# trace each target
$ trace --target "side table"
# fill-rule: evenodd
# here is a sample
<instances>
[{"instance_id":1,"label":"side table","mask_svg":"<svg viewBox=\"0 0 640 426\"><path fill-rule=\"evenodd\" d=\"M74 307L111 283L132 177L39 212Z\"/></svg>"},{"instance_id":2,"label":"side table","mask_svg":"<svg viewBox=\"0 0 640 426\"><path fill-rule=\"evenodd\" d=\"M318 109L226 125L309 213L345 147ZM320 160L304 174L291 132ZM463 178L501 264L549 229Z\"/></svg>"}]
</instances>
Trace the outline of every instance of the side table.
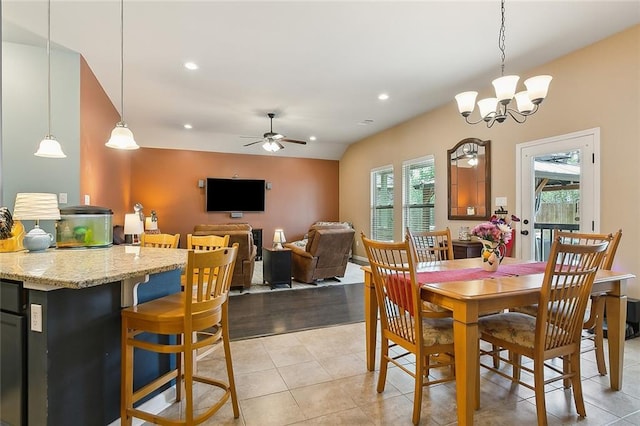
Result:
<instances>
[{"instance_id":1,"label":"side table","mask_svg":"<svg viewBox=\"0 0 640 426\"><path fill-rule=\"evenodd\" d=\"M290 288L292 287L291 272L291 249L276 249L263 247L262 251L263 263L263 283L268 283L272 289L279 284L288 284Z\"/></svg>"},{"instance_id":2,"label":"side table","mask_svg":"<svg viewBox=\"0 0 640 426\"><path fill-rule=\"evenodd\" d=\"M454 259L458 259L480 257L480 253L482 248L482 243L476 240L472 241L467 241L457 240L453 239L452 243L454 255Z\"/></svg>"}]
</instances>

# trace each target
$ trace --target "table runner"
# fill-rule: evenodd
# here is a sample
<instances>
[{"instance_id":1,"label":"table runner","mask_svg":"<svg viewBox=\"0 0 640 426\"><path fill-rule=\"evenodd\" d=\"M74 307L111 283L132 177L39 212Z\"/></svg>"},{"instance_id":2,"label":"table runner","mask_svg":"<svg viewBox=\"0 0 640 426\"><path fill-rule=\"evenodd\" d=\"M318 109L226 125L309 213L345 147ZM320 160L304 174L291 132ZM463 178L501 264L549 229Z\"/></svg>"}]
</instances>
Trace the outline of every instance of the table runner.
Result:
<instances>
[{"instance_id":1,"label":"table runner","mask_svg":"<svg viewBox=\"0 0 640 426\"><path fill-rule=\"evenodd\" d=\"M476 280L490 278L496 278L510 276L528 275L533 274L544 273L546 268L546 262L535 262L533 263L528 263L505 265L500 265L497 271L493 272L486 271L481 268L473 268L454 270L432 271L417 273L417 279L420 284L428 283Z\"/></svg>"}]
</instances>

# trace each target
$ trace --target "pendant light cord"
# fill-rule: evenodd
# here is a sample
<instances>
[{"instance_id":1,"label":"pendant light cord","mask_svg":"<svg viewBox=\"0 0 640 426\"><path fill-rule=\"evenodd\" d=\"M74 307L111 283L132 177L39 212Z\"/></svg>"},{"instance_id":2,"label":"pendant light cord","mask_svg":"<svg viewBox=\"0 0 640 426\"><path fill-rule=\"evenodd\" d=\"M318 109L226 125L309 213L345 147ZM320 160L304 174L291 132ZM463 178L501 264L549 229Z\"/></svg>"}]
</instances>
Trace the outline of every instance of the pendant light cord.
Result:
<instances>
[{"instance_id":1,"label":"pendant light cord","mask_svg":"<svg viewBox=\"0 0 640 426\"><path fill-rule=\"evenodd\" d=\"M120 59L121 88L120 92L121 98L121 123L124 123L124 105L123 96L124 98L123 91L124 93L123 85L124 77L123 79L124 69L123 63L124 61L124 52L123 54L124 44L123 40L124 38L124 22L123 24L124 19L123 6L124 0L121 0L120 4L121 20L120 33L121 31L121 44L120 48L121 52Z\"/></svg>"},{"instance_id":2,"label":"pendant light cord","mask_svg":"<svg viewBox=\"0 0 640 426\"><path fill-rule=\"evenodd\" d=\"M48 0L48 26L47 43L46 47L47 51L47 61L48 89L47 95L48 131L47 136L50 137L51 135L51 53L50 49L51 29L51 0Z\"/></svg>"},{"instance_id":3,"label":"pendant light cord","mask_svg":"<svg viewBox=\"0 0 640 426\"><path fill-rule=\"evenodd\" d=\"M505 0L502 0L501 3L501 28L500 26L498 45L501 52L501 76L504 76L505 62L505 31Z\"/></svg>"}]
</instances>

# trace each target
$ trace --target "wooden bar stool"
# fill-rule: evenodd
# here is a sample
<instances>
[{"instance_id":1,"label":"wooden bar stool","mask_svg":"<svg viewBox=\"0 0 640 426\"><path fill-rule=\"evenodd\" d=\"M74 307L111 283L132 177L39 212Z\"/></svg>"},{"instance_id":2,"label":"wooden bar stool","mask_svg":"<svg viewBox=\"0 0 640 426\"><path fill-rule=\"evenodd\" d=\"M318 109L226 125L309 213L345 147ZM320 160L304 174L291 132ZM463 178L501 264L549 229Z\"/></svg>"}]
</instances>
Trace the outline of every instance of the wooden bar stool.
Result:
<instances>
[{"instance_id":1,"label":"wooden bar stool","mask_svg":"<svg viewBox=\"0 0 640 426\"><path fill-rule=\"evenodd\" d=\"M180 234L149 234L143 233L140 237L140 245L143 247L174 248L178 248L180 236Z\"/></svg>"},{"instance_id":2,"label":"wooden bar stool","mask_svg":"<svg viewBox=\"0 0 640 426\"><path fill-rule=\"evenodd\" d=\"M231 396L234 417L239 418L239 412L230 349L228 323L228 295L238 248L234 246L210 251L197 251L189 250L188 255L185 291L160 298L122 310L121 425L131 425L134 417L162 425L192 425L202 423L218 411ZM133 390L134 347L142 350L168 354L177 353L175 369ZM179 419L162 417L133 407L135 403L172 380L176 380L176 402L181 401L183 394L185 399L184 414ZM211 345L221 340L224 349L228 382L196 374L196 352L200 349ZM220 397L203 410L198 406L199 415L194 415L194 381L219 388L224 391ZM163 341L159 343L140 338L142 333L178 337L167 343Z\"/></svg>"}]
</instances>

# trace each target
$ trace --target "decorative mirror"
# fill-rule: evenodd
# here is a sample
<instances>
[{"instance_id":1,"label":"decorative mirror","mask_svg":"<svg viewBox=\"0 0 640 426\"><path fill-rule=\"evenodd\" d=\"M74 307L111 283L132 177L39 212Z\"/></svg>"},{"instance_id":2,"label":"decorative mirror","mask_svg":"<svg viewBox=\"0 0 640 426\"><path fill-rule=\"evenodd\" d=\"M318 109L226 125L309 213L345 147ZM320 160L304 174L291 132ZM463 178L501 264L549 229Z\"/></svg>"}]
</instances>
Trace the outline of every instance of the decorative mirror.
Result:
<instances>
[{"instance_id":1,"label":"decorative mirror","mask_svg":"<svg viewBox=\"0 0 640 426\"><path fill-rule=\"evenodd\" d=\"M490 141L485 141L475 138L468 138L462 140L451 149L447 151L448 163L448 220L488 220L490 216L491 203L490 156Z\"/></svg>"}]
</instances>

